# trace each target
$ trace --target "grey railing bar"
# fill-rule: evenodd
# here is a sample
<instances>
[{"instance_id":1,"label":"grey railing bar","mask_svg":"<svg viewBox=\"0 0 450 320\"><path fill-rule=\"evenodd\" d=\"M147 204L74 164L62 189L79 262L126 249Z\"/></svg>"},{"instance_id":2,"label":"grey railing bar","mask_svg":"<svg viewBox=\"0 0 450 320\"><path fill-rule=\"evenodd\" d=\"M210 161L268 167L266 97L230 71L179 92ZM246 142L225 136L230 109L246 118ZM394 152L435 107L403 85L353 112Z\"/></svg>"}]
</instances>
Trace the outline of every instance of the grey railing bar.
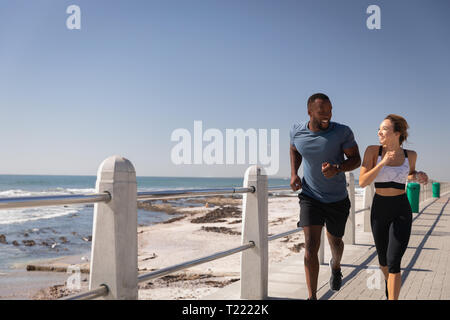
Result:
<instances>
[{"instance_id":1,"label":"grey railing bar","mask_svg":"<svg viewBox=\"0 0 450 320\"><path fill-rule=\"evenodd\" d=\"M255 192L255 187L246 188L240 187L228 187L224 188L209 188L197 189L163 190L144 192L137 192L137 200L152 200L174 198L193 197L211 195L235 194L240 193L251 193Z\"/></svg>"},{"instance_id":2,"label":"grey railing bar","mask_svg":"<svg viewBox=\"0 0 450 320\"><path fill-rule=\"evenodd\" d=\"M356 211L355 210L355 214L361 212L372 209L369 207L365 207L367 208L360 209Z\"/></svg>"},{"instance_id":3,"label":"grey railing bar","mask_svg":"<svg viewBox=\"0 0 450 320\"><path fill-rule=\"evenodd\" d=\"M51 206L77 204L82 204L103 202L107 202L111 200L111 197L109 193L96 193L92 194L55 195L44 196L22 197L16 197L0 198L0 210L5 209L9 209L35 207ZM254 187L247 188L239 187L230 187L226 188L216 188L194 189L170 190L166 190L147 192L137 192L137 200L154 199L162 199L182 197L192 197L210 195L237 194L242 193L252 193L256 191ZM276 186L267 188L271 191L289 189L289 186Z\"/></svg>"},{"instance_id":4,"label":"grey railing bar","mask_svg":"<svg viewBox=\"0 0 450 320\"><path fill-rule=\"evenodd\" d=\"M76 294L58 299L61 300L84 300L93 299L98 297L103 296L108 294L108 288L105 284L99 287L99 288L88 291L82 293Z\"/></svg>"},{"instance_id":5,"label":"grey railing bar","mask_svg":"<svg viewBox=\"0 0 450 320\"><path fill-rule=\"evenodd\" d=\"M284 237L289 235L292 234L299 232L303 230L304 229L300 227L300 228L295 229L282 233L274 235L268 237L268 241L276 240L276 239Z\"/></svg>"},{"instance_id":6,"label":"grey railing bar","mask_svg":"<svg viewBox=\"0 0 450 320\"><path fill-rule=\"evenodd\" d=\"M289 191L288 190L292 191L291 187L287 185L285 186L268 186L268 191L280 190L281 191L285 190Z\"/></svg>"},{"instance_id":7,"label":"grey railing bar","mask_svg":"<svg viewBox=\"0 0 450 320\"><path fill-rule=\"evenodd\" d=\"M137 192L137 200L153 200L168 199L190 197L212 196L217 195L231 194L252 193L256 192L254 187L247 188L243 187L227 187L223 188L213 188L195 189L163 190L143 192ZM290 186L272 186L267 188L269 191L284 190L291 190Z\"/></svg>"},{"instance_id":8,"label":"grey railing bar","mask_svg":"<svg viewBox=\"0 0 450 320\"><path fill-rule=\"evenodd\" d=\"M25 197L18 197L0 198L0 209L10 209L32 207L52 206L61 205L79 204L88 203L107 202L111 200L111 197L109 193L97 193L93 194L84 194L62 195L45 196Z\"/></svg>"},{"instance_id":9,"label":"grey railing bar","mask_svg":"<svg viewBox=\"0 0 450 320\"><path fill-rule=\"evenodd\" d=\"M161 269L150 273L144 274L138 276L138 282L148 281L149 280L167 275L174 272L211 261L224 257L246 250L255 246L254 242L250 242L250 243L231 249L213 254L205 257L193 260Z\"/></svg>"}]
</instances>

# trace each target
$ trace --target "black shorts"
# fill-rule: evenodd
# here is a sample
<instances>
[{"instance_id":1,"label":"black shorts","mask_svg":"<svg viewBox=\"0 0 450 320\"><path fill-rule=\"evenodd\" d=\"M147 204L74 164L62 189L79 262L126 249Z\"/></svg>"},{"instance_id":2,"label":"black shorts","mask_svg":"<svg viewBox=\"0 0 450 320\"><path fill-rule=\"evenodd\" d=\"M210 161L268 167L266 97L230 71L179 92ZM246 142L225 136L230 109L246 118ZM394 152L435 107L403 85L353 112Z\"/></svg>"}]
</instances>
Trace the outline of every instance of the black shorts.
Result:
<instances>
[{"instance_id":1,"label":"black shorts","mask_svg":"<svg viewBox=\"0 0 450 320\"><path fill-rule=\"evenodd\" d=\"M323 226L325 224L328 232L335 237L342 238L345 232L345 227L351 205L351 203L348 197L337 202L328 203L324 203L310 197L302 193L298 194L300 206L300 220L297 224L298 227L301 227L315 225L319 225Z\"/></svg>"}]
</instances>

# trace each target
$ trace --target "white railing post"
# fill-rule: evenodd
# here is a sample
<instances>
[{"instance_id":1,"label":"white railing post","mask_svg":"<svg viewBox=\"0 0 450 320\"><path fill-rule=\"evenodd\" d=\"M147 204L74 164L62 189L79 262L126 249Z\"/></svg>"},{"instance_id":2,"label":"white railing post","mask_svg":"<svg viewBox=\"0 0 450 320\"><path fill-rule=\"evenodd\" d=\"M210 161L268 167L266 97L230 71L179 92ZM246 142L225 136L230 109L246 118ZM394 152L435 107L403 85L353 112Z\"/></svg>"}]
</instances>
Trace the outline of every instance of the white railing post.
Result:
<instances>
[{"instance_id":1,"label":"white railing post","mask_svg":"<svg viewBox=\"0 0 450 320\"><path fill-rule=\"evenodd\" d=\"M423 201L426 201L428 198L428 190L427 185L422 184L421 186L424 190L424 194Z\"/></svg>"},{"instance_id":2,"label":"white railing post","mask_svg":"<svg viewBox=\"0 0 450 320\"><path fill-rule=\"evenodd\" d=\"M371 210L373 199L375 192L374 183L371 183L371 184L365 187L364 189L363 204L363 208L371 208L368 210L364 211L364 232L371 232L371 224L370 220Z\"/></svg>"},{"instance_id":3,"label":"white railing post","mask_svg":"<svg viewBox=\"0 0 450 320\"><path fill-rule=\"evenodd\" d=\"M433 197L432 190L432 186L433 180L430 179L428 183L427 182L428 198L429 199Z\"/></svg>"},{"instance_id":4,"label":"white railing post","mask_svg":"<svg viewBox=\"0 0 450 320\"><path fill-rule=\"evenodd\" d=\"M110 192L112 200L107 203L97 203L94 207L94 213L89 290L95 289L103 284L108 286L108 296L101 297L105 299L137 299L138 295L137 282L137 189L135 169L130 161L119 156L112 156L103 161L98 170L96 186L96 192Z\"/></svg>"},{"instance_id":5,"label":"white railing post","mask_svg":"<svg viewBox=\"0 0 450 320\"><path fill-rule=\"evenodd\" d=\"M348 219L346 225L343 240L345 244L355 244L355 196L354 175L350 172L346 172L347 188L348 196L351 202L351 206Z\"/></svg>"},{"instance_id":6,"label":"white railing post","mask_svg":"<svg viewBox=\"0 0 450 320\"><path fill-rule=\"evenodd\" d=\"M266 175L264 169L255 165L248 168L245 173L243 187L256 187L255 193L246 193L243 195L242 214L242 244L246 244L252 240L256 246L241 253L241 286L240 290L242 299L263 299L267 298L268 292L268 180Z\"/></svg>"},{"instance_id":7,"label":"white railing post","mask_svg":"<svg viewBox=\"0 0 450 320\"><path fill-rule=\"evenodd\" d=\"M424 200L424 189L422 185L419 185L420 190L419 191L419 204L423 202Z\"/></svg>"}]
</instances>

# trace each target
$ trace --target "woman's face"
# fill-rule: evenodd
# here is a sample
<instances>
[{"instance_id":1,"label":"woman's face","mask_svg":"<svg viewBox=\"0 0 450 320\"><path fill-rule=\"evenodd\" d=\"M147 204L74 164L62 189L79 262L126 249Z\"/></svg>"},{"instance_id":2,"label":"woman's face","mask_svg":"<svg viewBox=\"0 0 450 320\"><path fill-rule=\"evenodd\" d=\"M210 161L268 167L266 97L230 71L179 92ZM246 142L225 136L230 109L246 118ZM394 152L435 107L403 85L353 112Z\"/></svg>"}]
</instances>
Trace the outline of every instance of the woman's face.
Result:
<instances>
[{"instance_id":1,"label":"woman's face","mask_svg":"<svg viewBox=\"0 0 450 320\"><path fill-rule=\"evenodd\" d=\"M380 125L378 132L379 140L380 144L384 145L391 144L399 141L400 132L394 132L394 126L390 119L385 119Z\"/></svg>"}]
</instances>

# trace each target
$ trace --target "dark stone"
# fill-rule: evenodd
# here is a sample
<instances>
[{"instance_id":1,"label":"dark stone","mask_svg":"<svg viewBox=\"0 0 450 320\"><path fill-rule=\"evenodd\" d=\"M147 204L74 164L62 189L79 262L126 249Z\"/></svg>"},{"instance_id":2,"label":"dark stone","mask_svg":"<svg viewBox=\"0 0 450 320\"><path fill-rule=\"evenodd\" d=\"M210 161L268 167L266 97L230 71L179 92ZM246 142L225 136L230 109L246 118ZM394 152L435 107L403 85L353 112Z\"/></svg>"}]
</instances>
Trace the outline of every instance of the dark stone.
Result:
<instances>
[{"instance_id":1,"label":"dark stone","mask_svg":"<svg viewBox=\"0 0 450 320\"><path fill-rule=\"evenodd\" d=\"M34 240L24 240L22 241L25 246L34 246L36 244Z\"/></svg>"}]
</instances>

